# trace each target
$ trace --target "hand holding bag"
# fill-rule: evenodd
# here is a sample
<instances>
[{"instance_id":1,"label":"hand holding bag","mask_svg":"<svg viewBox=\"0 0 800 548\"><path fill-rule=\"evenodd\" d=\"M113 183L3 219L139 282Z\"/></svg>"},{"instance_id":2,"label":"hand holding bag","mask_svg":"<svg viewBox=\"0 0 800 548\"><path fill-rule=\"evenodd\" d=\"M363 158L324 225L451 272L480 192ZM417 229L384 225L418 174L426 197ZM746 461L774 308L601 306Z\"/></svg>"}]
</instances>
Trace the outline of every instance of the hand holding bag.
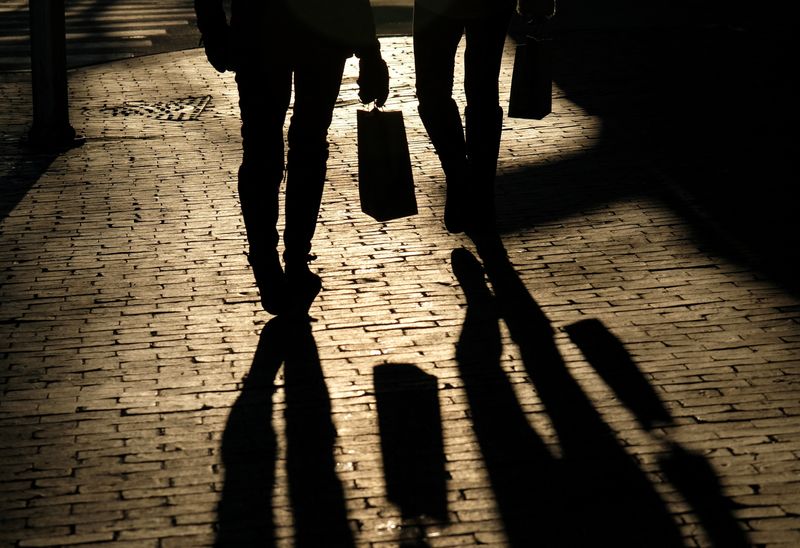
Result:
<instances>
[{"instance_id":1,"label":"hand holding bag","mask_svg":"<svg viewBox=\"0 0 800 548\"><path fill-rule=\"evenodd\" d=\"M413 215L418 213L409 152L402 111L388 111L374 108L370 110L361 109L357 111L358 155L359 193L362 211L379 221L387 221Z\"/></svg>"}]
</instances>

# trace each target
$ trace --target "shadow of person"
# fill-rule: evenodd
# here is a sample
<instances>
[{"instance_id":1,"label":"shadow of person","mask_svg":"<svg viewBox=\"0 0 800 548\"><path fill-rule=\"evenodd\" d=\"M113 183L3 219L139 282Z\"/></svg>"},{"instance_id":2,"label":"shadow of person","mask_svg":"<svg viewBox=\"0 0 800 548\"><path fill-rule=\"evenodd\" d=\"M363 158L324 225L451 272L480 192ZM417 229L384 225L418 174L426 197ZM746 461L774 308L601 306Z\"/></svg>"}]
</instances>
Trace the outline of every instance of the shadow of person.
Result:
<instances>
[{"instance_id":1,"label":"shadow of person","mask_svg":"<svg viewBox=\"0 0 800 548\"><path fill-rule=\"evenodd\" d=\"M660 466L669 482L676 488L698 517L711 545L718 548L748 548L753 546L739 523L734 517L735 506L731 500L723 496L719 479L707 460L702 456L687 450L679 445L672 443L668 454L660 459Z\"/></svg>"},{"instance_id":2,"label":"shadow of person","mask_svg":"<svg viewBox=\"0 0 800 548\"><path fill-rule=\"evenodd\" d=\"M335 450L336 430L332 420L330 398L321 367L317 346L309 322L288 320L285 333L285 390L286 466L290 500L294 519L295 547L345 547L354 546L353 534L349 526L343 488L336 473Z\"/></svg>"},{"instance_id":3,"label":"shadow of person","mask_svg":"<svg viewBox=\"0 0 800 548\"><path fill-rule=\"evenodd\" d=\"M616 394L622 403L632 411L643 428L649 431L657 426L671 424L672 417L655 391L634 362L621 342L598 319L590 318L566 326L565 330L573 342L581 351L588 362L604 381Z\"/></svg>"},{"instance_id":4,"label":"shadow of person","mask_svg":"<svg viewBox=\"0 0 800 548\"><path fill-rule=\"evenodd\" d=\"M502 345L495 300L485 284L483 271L473 255L463 248L452 251L452 267L467 299L466 313L456 349L456 359L464 385L474 428L510 547L575 545L566 541L574 530L565 526L575 517L562 514L565 502L560 496L565 492L560 487L562 479L558 464L543 441L530 426L511 385L500 364Z\"/></svg>"},{"instance_id":5,"label":"shadow of person","mask_svg":"<svg viewBox=\"0 0 800 548\"><path fill-rule=\"evenodd\" d=\"M290 319L278 316L269 321L263 329L249 373L244 381L241 394L232 407L222 439L221 450L225 476L218 512L218 531L215 545L219 547L242 546L276 546L272 499L277 452L276 434L272 424L275 381L278 371L284 366L286 461L290 500L294 521L295 547L314 546L347 547L353 545L352 533L348 526L342 487L336 475L333 453L336 433L331 417L330 401L320 365L316 344L307 321Z\"/></svg>"},{"instance_id":6,"label":"shadow of person","mask_svg":"<svg viewBox=\"0 0 800 548\"><path fill-rule=\"evenodd\" d=\"M649 431L658 426L665 426L672 423L671 415L619 340L598 319L588 319L567 326L565 330L593 368L614 392L622 403L632 412L644 429ZM668 452L659 458L660 468L666 478L681 494L683 498L695 513L712 546L731 548L743 548L750 545L746 534L734 517L735 505L723 495L719 479L710 464L703 456L690 451L674 442L668 442Z\"/></svg>"},{"instance_id":7,"label":"shadow of person","mask_svg":"<svg viewBox=\"0 0 800 548\"><path fill-rule=\"evenodd\" d=\"M606 545L633 547L684 547L680 533L664 502L633 458L626 452L585 393L569 372L556 346L552 327L512 267L505 254L495 249L493 253L483 252L484 266L495 295L498 317L504 320L513 341L518 347L527 374L552 423L560 445L558 485L552 490L561 494L556 515L561 519L551 519L548 525L561 524L560 533L569 537L560 544L569 546ZM470 264L476 280L482 271L475 257L462 249L453 252L454 271L460 262ZM498 320L486 319L486 328L497 329L488 325ZM529 497L536 498L535 490L529 492ZM620 516L624 516L624 526L620 525Z\"/></svg>"},{"instance_id":8,"label":"shadow of person","mask_svg":"<svg viewBox=\"0 0 800 548\"><path fill-rule=\"evenodd\" d=\"M400 546L428 546L426 528L431 521L436 524L444 524L448 521L447 508L447 472L445 468L445 460L441 410L439 400L436 377L428 374L412 364L393 364L385 363L374 368L374 385L387 498L400 508L403 520L401 532Z\"/></svg>"},{"instance_id":9,"label":"shadow of person","mask_svg":"<svg viewBox=\"0 0 800 548\"><path fill-rule=\"evenodd\" d=\"M276 438L272 423L273 408L272 397L275 390L275 378L284 360L285 325L281 318L275 318L266 324L261 334L250 371L244 380L241 392L230 412L222 438L221 452L225 475L221 497L218 507L218 531L215 545L221 548L239 545L246 546L274 546L274 526L272 510L272 495L275 478Z\"/></svg>"}]
</instances>

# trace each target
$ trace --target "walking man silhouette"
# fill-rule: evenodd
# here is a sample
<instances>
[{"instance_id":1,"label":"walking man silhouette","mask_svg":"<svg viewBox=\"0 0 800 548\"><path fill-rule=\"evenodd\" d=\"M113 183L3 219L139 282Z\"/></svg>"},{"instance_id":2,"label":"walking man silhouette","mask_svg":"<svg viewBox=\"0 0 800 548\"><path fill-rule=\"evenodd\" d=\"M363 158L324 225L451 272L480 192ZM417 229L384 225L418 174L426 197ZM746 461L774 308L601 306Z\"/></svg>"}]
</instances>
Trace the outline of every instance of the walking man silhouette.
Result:
<instances>
[{"instance_id":1,"label":"walking man silhouette","mask_svg":"<svg viewBox=\"0 0 800 548\"><path fill-rule=\"evenodd\" d=\"M306 312L321 288L320 278L309 270L310 251L321 203L328 156L327 134L340 88L345 61L354 54L359 58L359 97L362 102L383 105L389 93L388 69L381 53L369 0L232 0L229 21L222 0L194 0L198 26L208 60L218 72L234 71L239 95L243 155L238 174L238 189L249 248L248 258L258 287L263 308L271 314ZM278 247L279 193L285 170L286 176L282 267ZM288 150L284 155L284 123L294 88L294 105L287 136Z\"/></svg>"},{"instance_id":2,"label":"walking man silhouette","mask_svg":"<svg viewBox=\"0 0 800 548\"><path fill-rule=\"evenodd\" d=\"M495 232L494 181L501 137L503 112L499 102L498 82L505 39L517 0L414 0L413 41L419 114L440 160L446 181L445 227L452 233L466 232L471 236ZM466 102L464 125L456 102L453 97L455 59L461 36L467 37L464 58L464 87ZM535 18L552 10L553 0L519 0L519 11L524 17Z\"/></svg>"}]
</instances>

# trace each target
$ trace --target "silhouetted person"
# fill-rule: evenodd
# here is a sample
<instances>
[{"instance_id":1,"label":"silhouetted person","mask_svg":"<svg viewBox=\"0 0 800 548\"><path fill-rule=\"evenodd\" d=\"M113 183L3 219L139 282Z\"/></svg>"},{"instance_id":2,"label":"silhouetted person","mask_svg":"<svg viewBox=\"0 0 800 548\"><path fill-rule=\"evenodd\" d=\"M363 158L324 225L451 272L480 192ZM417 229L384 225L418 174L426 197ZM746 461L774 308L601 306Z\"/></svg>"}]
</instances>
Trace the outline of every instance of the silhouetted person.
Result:
<instances>
[{"instance_id":1,"label":"silhouetted person","mask_svg":"<svg viewBox=\"0 0 800 548\"><path fill-rule=\"evenodd\" d=\"M230 23L223 6L223 0L195 0L198 25L209 61L219 72L236 71L242 127L243 158L238 175L238 189L249 246L249 259L260 294L262 306L271 313L306 311L321 287L320 278L309 270L310 250L321 202L328 155L327 134L338 95L346 60L354 54L360 59L359 97L365 104L374 101L381 107L388 95L388 71L380 52L369 0L232 0ZM285 168L287 175L283 243L284 272L278 251L279 192ZM288 152L284 161L284 123L294 84L294 105L288 133Z\"/></svg>"},{"instance_id":2,"label":"silhouetted person","mask_svg":"<svg viewBox=\"0 0 800 548\"><path fill-rule=\"evenodd\" d=\"M499 102L498 82L505 39L517 0L414 0L413 39L416 76L416 86L420 116L439 157L446 180L445 226L451 233L478 233L495 230L494 181L501 135L503 112ZM462 35L467 37L464 57L465 127L453 95L455 57ZM553 0L519 0L519 9L526 17L537 18L552 12Z\"/></svg>"}]
</instances>

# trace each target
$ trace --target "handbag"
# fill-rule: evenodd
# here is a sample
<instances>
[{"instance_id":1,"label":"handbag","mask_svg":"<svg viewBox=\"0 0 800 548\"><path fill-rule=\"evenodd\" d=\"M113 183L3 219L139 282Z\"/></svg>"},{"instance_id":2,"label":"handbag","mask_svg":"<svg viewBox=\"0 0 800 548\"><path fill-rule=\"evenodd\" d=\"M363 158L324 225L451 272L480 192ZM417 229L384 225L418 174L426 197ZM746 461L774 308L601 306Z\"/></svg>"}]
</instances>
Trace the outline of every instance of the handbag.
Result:
<instances>
[{"instance_id":1,"label":"handbag","mask_svg":"<svg viewBox=\"0 0 800 548\"><path fill-rule=\"evenodd\" d=\"M551 113L552 105L552 65L551 38L539 37L528 34L524 42L516 47L509 101L508 116L512 118L535 119L539 121Z\"/></svg>"},{"instance_id":2,"label":"handbag","mask_svg":"<svg viewBox=\"0 0 800 548\"><path fill-rule=\"evenodd\" d=\"M408 144L404 124L402 111L390 111L374 108L370 110L361 109L357 111L358 157L359 191L361 210L368 215L381 222L414 215L418 212Z\"/></svg>"}]
</instances>

